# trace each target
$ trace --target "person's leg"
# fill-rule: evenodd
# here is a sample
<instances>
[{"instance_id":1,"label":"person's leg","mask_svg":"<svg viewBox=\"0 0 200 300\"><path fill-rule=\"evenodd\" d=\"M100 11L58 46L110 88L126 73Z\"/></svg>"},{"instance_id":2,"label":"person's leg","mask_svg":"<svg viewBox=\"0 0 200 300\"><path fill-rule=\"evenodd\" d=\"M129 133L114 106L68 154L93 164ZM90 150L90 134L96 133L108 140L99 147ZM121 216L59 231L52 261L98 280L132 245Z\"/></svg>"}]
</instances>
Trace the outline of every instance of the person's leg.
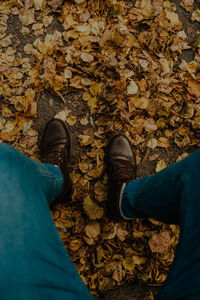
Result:
<instances>
[{"instance_id":1,"label":"person's leg","mask_svg":"<svg viewBox=\"0 0 200 300\"><path fill-rule=\"evenodd\" d=\"M198 176L200 160L200 151L196 151L184 159L167 167L161 171L151 176L147 176L143 178L139 178L130 182L127 184L123 193L122 203L122 212L126 218L139 218L141 217L154 218L165 223L174 224L180 224L180 203L181 199L180 194L182 187L182 183L181 179L183 174L193 166L196 173L196 178L193 179L198 181L199 175ZM200 184L195 187L200 189Z\"/></svg>"},{"instance_id":2,"label":"person's leg","mask_svg":"<svg viewBox=\"0 0 200 300\"><path fill-rule=\"evenodd\" d=\"M25 157L15 149L5 144L0 144L0 226L1 230L0 249L0 294L2 300L6 300L59 299L92 299L92 297L80 278L60 239L51 217L48 205L52 200L60 194L63 184L63 180L62 175L58 167L47 164L43 164Z\"/></svg>"},{"instance_id":3,"label":"person's leg","mask_svg":"<svg viewBox=\"0 0 200 300\"><path fill-rule=\"evenodd\" d=\"M109 195L107 202L112 206L117 208L118 213L114 215L108 209L107 213L111 218L118 217L119 213L126 219L131 218L139 218L150 217L168 223L179 224L181 230L180 239L173 264L166 280L157 299L160 300L167 300L200 299L200 278L199 274L200 264L200 245L199 241L200 231L200 224L199 220L200 210L200 151L195 152L183 160L168 167L162 171L152 176L134 180L134 173L129 172L129 168L134 169L133 153L127 139L121 135L113 137L109 143L106 154L107 158L107 164L109 188Z\"/></svg>"},{"instance_id":4,"label":"person's leg","mask_svg":"<svg viewBox=\"0 0 200 300\"><path fill-rule=\"evenodd\" d=\"M158 300L193 299L200 299L200 278L199 274L200 264L200 245L199 241L200 233L200 223L199 223L200 209L200 151L196 151L185 159L168 167L157 174L133 181L127 184L122 197L122 211L125 217L137 218L138 217L152 217L163 222L168 223L179 224L181 231L179 243L177 247L174 261L172 265L166 281L163 286L160 293L157 298Z\"/></svg>"}]
</instances>

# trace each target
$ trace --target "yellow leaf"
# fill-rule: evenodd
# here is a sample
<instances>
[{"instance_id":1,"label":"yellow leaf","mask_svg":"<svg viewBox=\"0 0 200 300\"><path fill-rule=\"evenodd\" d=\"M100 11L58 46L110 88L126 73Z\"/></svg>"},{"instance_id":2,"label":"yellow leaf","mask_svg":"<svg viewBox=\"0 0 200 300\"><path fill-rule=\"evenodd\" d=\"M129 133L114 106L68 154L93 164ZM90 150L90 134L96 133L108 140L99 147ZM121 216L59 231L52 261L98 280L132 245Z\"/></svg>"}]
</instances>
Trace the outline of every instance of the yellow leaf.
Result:
<instances>
[{"instance_id":1,"label":"yellow leaf","mask_svg":"<svg viewBox=\"0 0 200 300\"><path fill-rule=\"evenodd\" d=\"M55 115L55 118L57 118L65 122L67 117L68 117L68 116L70 112L70 110L69 109L65 109L59 112Z\"/></svg>"},{"instance_id":2,"label":"yellow leaf","mask_svg":"<svg viewBox=\"0 0 200 300\"><path fill-rule=\"evenodd\" d=\"M166 17L169 19L173 26L176 26L181 24L181 21L180 23L179 18L178 14L177 14L174 12L170 11L166 11Z\"/></svg>"},{"instance_id":3,"label":"yellow leaf","mask_svg":"<svg viewBox=\"0 0 200 300\"><path fill-rule=\"evenodd\" d=\"M84 202L83 206L84 210L88 217L92 220L99 219L103 216L104 212L103 208L99 206L94 202L91 199L89 194L84 200Z\"/></svg>"},{"instance_id":4,"label":"yellow leaf","mask_svg":"<svg viewBox=\"0 0 200 300\"><path fill-rule=\"evenodd\" d=\"M88 101L88 106L91 107L91 110L93 114L94 110L97 106L97 98L95 97L91 97Z\"/></svg>"},{"instance_id":5,"label":"yellow leaf","mask_svg":"<svg viewBox=\"0 0 200 300\"><path fill-rule=\"evenodd\" d=\"M144 264L147 260L148 258L147 257L137 256L133 256L133 260L135 265L139 265Z\"/></svg>"},{"instance_id":6,"label":"yellow leaf","mask_svg":"<svg viewBox=\"0 0 200 300\"><path fill-rule=\"evenodd\" d=\"M97 238L100 233L100 224L96 222L93 223L88 225L85 228L86 235L90 238L94 239Z\"/></svg>"},{"instance_id":7,"label":"yellow leaf","mask_svg":"<svg viewBox=\"0 0 200 300\"><path fill-rule=\"evenodd\" d=\"M91 96L88 92L84 92L83 95L84 96L82 96L84 101L88 101L91 97Z\"/></svg>"},{"instance_id":8,"label":"yellow leaf","mask_svg":"<svg viewBox=\"0 0 200 300\"><path fill-rule=\"evenodd\" d=\"M155 149L157 145L157 140L154 138L152 138L148 140L147 145L148 148Z\"/></svg>"},{"instance_id":9,"label":"yellow leaf","mask_svg":"<svg viewBox=\"0 0 200 300\"><path fill-rule=\"evenodd\" d=\"M125 269L129 271L133 271L135 268L135 264L133 258L134 257L126 257L128 258L124 259L122 263Z\"/></svg>"},{"instance_id":10,"label":"yellow leaf","mask_svg":"<svg viewBox=\"0 0 200 300\"><path fill-rule=\"evenodd\" d=\"M66 120L67 122L70 126L74 126L75 125L77 120L76 117L77 116L69 116L69 118L68 116Z\"/></svg>"},{"instance_id":11,"label":"yellow leaf","mask_svg":"<svg viewBox=\"0 0 200 300\"><path fill-rule=\"evenodd\" d=\"M33 23L35 22L34 15L34 9L29 9L25 7L26 8L23 8L21 9L19 14L19 18L23 25L28 26Z\"/></svg>"},{"instance_id":12,"label":"yellow leaf","mask_svg":"<svg viewBox=\"0 0 200 300\"><path fill-rule=\"evenodd\" d=\"M95 83L91 85L90 90L91 94L94 96L100 95L102 91L102 83Z\"/></svg>"},{"instance_id":13,"label":"yellow leaf","mask_svg":"<svg viewBox=\"0 0 200 300\"><path fill-rule=\"evenodd\" d=\"M88 124L89 122L87 118L82 118L80 121L81 125L85 125L84 126Z\"/></svg>"},{"instance_id":14,"label":"yellow leaf","mask_svg":"<svg viewBox=\"0 0 200 300\"><path fill-rule=\"evenodd\" d=\"M138 87L136 83L134 82L136 81L131 80L131 81L127 87L127 93L128 95L135 94L138 92Z\"/></svg>"},{"instance_id":15,"label":"yellow leaf","mask_svg":"<svg viewBox=\"0 0 200 300\"><path fill-rule=\"evenodd\" d=\"M76 239L71 241L69 246L71 250L76 251L79 249L82 243L81 240Z\"/></svg>"},{"instance_id":16,"label":"yellow leaf","mask_svg":"<svg viewBox=\"0 0 200 300\"><path fill-rule=\"evenodd\" d=\"M168 139L164 137L161 137L158 139L157 146L165 148L168 148L170 146L169 141Z\"/></svg>"},{"instance_id":17,"label":"yellow leaf","mask_svg":"<svg viewBox=\"0 0 200 300\"><path fill-rule=\"evenodd\" d=\"M192 15L192 19L191 17L192 21L196 21L200 22L200 10L198 9L194 11Z\"/></svg>"},{"instance_id":18,"label":"yellow leaf","mask_svg":"<svg viewBox=\"0 0 200 300\"><path fill-rule=\"evenodd\" d=\"M34 5L36 10L40 10L41 9L43 4L45 1L46 0L33 0Z\"/></svg>"},{"instance_id":19,"label":"yellow leaf","mask_svg":"<svg viewBox=\"0 0 200 300\"><path fill-rule=\"evenodd\" d=\"M86 62L90 63L90 62L94 61L94 56L90 54L86 53L81 53L81 56L80 56L83 61Z\"/></svg>"},{"instance_id":20,"label":"yellow leaf","mask_svg":"<svg viewBox=\"0 0 200 300\"><path fill-rule=\"evenodd\" d=\"M158 161L156 168L156 172L158 172L165 168L166 166L165 161L163 160L159 160L161 161Z\"/></svg>"},{"instance_id":21,"label":"yellow leaf","mask_svg":"<svg viewBox=\"0 0 200 300\"><path fill-rule=\"evenodd\" d=\"M93 137L92 137L88 135L79 135L79 141L81 145L82 146L86 146L92 143L93 141Z\"/></svg>"},{"instance_id":22,"label":"yellow leaf","mask_svg":"<svg viewBox=\"0 0 200 300\"><path fill-rule=\"evenodd\" d=\"M197 81L193 79L190 79L188 82L188 87L187 89L190 94L197 97L200 97L200 81Z\"/></svg>"}]
</instances>

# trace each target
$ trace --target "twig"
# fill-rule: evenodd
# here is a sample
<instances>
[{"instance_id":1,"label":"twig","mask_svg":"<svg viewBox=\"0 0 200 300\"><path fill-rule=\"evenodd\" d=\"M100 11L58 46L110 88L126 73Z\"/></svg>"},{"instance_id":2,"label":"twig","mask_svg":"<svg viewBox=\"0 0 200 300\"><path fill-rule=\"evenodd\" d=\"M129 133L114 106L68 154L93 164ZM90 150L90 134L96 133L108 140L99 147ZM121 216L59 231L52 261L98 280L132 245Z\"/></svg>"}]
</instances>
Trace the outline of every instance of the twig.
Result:
<instances>
[{"instance_id":1,"label":"twig","mask_svg":"<svg viewBox=\"0 0 200 300\"><path fill-rule=\"evenodd\" d=\"M142 162L145 162L147 159L149 155L150 151L149 147L146 152L144 157L143 158Z\"/></svg>"},{"instance_id":2,"label":"twig","mask_svg":"<svg viewBox=\"0 0 200 300\"><path fill-rule=\"evenodd\" d=\"M59 95L57 96L60 96L61 99L64 104L66 104L66 101L62 95L59 91L57 91L55 92Z\"/></svg>"}]
</instances>

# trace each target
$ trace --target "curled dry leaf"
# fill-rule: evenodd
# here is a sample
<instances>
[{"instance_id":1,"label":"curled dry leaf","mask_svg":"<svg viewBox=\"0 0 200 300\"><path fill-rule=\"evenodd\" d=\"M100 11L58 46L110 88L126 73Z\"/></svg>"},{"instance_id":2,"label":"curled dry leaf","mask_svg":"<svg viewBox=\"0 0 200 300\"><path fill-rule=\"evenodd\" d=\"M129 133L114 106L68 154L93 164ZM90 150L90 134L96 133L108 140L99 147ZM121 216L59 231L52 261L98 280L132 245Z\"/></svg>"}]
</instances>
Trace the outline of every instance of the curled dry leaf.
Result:
<instances>
[{"instance_id":1,"label":"curled dry leaf","mask_svg":"<svg viewBox=\"0 0 200 300\"><path fill-rule=\"evenodd\" d=\"M165 148L168 148L170 146L169 141L168 139L164 137L161 137L158 139L157 146Z\"/></svg>"}]
</instances>

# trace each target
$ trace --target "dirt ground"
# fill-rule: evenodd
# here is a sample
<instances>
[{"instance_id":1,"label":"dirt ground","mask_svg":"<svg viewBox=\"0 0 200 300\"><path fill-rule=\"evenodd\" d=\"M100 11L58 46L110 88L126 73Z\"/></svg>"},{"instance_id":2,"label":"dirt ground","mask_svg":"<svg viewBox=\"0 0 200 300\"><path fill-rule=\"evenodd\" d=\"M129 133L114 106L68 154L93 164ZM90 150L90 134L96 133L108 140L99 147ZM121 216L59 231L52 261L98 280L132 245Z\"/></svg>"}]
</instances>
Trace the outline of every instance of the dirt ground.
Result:
<instances>
[{"instance_id":1,"label":"dirt ground","mask_svg":"<svg viewBox=\"0 0 200 300\"><path fill-rule=\"evenodd\" d=\"M46 91L38 95L37 117L35 121L34 128L39 132L39 142L41 139L42 132L47 121L54 117L59 112L65 108L68 108L78 118L85 116L90 120L88 127L95 129L95 124L92 116L90 116L87 105L82 99L82 91L70 90L68 94L64 95L65 103L63 103L62 99L58 96L53 95ZM159 154L160 159L164 158L167 164L173 163L184 152L190 153L196 149L186 148L180 149L175 144L166 150L164 149L148 150L143 153L143 159L138 168L138 176L141 177L154 173L156 164L156 161L151 161L147 158L153 154ZM153 292L154 294L158 293L159 288L145 286L135 283L127 283L116 290L110 291L105 295L99 295L99 299L106 299L104 300L114 299L119 300L150 299L150 293ZM70 128L72 140L72 154L73 156L71 164L77 163L81 150L78 140L78 135L87 127L84 127L78 121L74 126ZM195 39L197 31L200 29L200 25L196 22L192 23L190 19L191 14L185 11L179 4L179 0L173 1L176 5L180 19L184 24L185 29L190 25L194 32L188 36L189 40L192 41ZM16 24L16 18L12 17L9 21L8 26L8 33L11 33L19 43L19 48L23 49L23 45L33 42L31 35L25 37L21 34L19 29ZM189 63L193 59L194 55L192 50L184 50L179 60L183 59ZM53 22L48 28L49 32L59 28L60 24L55 22ZM195 5L196 9L200 5L200 0L196 0Z\"/></svg>"}]
</instances>

